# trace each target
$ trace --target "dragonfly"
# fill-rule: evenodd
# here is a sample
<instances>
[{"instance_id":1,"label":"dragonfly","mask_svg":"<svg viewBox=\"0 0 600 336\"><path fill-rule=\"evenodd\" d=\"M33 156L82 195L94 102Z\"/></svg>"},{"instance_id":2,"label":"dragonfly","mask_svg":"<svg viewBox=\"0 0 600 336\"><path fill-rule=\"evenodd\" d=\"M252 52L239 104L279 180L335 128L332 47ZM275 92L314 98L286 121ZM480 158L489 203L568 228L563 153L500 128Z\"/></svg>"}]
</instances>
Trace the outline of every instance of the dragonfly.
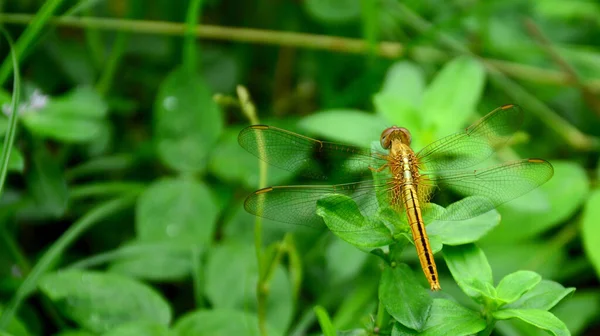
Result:
<instances>
[{"instance_id":1,"label":"dragonfly","mask_svg":"<svg viewBox=\"0 0 600 336\"><path fill-rule=\"evenodd\" d=\"M255 191L247 197L244 203L245 210L251 214L279 222L303 225L318 228L326 225L317 213L317 202L327 196L338 194L344 195L334 205L342 218L348 210L346 202L354 202L362 214L372 213L383 206L387 206L399 214L409 226L421 266L433 292L441 289L436 265L424 222L440 219L442 215L435 211L430 200L438 190L448 189L467 197L477 197L478 202L473 202L442 216L445 221L459 221L479 216L540 186L553 176L553 166L544 159L530 158L509 162L483 169L472 168L492 156L498 147L504 146L521 126L523 118L522 109L516 105L504 105L492 111L462 131L439 139L416 152L410 147L412 138L409 129L393 126L386 129L381 133L380 144L369 149L343 144L318 140L275 127L264 125L252 125L239 132L238 141L241 146L256 157L274 166L314 179L327 181L336 175L345 183L327 184L272 186ZM343 178L358 179L350 182L344 182ZM348 226L347 230L358 230L356 226ZM335 229L342 232L347 229L342 226ZM373 229L367 225L359 230Z\"/></svg>"}]
</instances>

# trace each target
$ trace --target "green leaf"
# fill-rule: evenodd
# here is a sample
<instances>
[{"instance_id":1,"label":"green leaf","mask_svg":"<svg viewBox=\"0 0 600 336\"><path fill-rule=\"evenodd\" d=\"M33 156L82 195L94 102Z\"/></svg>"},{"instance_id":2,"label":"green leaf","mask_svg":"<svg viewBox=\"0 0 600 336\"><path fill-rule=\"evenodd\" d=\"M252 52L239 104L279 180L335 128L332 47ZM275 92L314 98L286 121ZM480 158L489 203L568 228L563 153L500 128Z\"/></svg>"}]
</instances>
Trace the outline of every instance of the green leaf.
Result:
<instances>
[{"instance_id":1,"label":"green leaf","mask_svg":"<svg viewBox=\"0 0 600 336\"><path fill-rule=\"evenodd\" d=\"M74 143L88 142L94 140L101 135L106 123L105 119L108 109L107 105L99 95L92 88L79 88L61 97L50 99L46 106L38 110L31 109L24 112L22 119L23 124L33 133L39 136L51 138L60 141Z\"/></svg>"},{"instance_id":2,"label":"green leaf","mask_svg":"<svg viewBox=\"0 0 600 336\"><path fill-rule=\"evenodd\" d=\"M68 331L63 331L57 334L52 335L54 336L98 336L96 335L98 334L83 330L66 330Z\"/></svg>"},{"instance_id":3,"label":"green leaf","mask_svg":"<svg viewBox=\"0 0 600 336\"><path fill-rule=\"evenodd\" d=\"M520 298L523 294L536 286L542 279L540 275L531 271L522 270L509 274L502 279L498 285L496 290L497 294L497 298L507 303L513 302Z\"/></svg>"},{"instance_id":4,"label":"green leaf","mask_svg":"<svg viewBox=\"0 0 600 336\"><path fill-rule=\"evenodd\" d=\"M568 295L576 290L573 288L566 288L556 282L548 280L543 280L530 290L522 295L518 300L505 306L505 308L534 309L549 310Z\"/></svg>"},{"instance_id":5,"label":"green leaf","mask_svg":"<svg viewBox=\"0 0 600 336\"><path fill-rule=\"evenodd\" d=\"M327 110L320 111L303 118L299 123L300 128L315 134L320 138L330 139L330 140L363 147L370 147L371 142L379 139L382 131L389 126L384 119L377 115L371 114L357 110Z\"/></svg>"},{"instance_id":6,"label":"green leaf","mask_svg":"<svg viewBox=\"0 0 600 336\"><path fill-rule=\"evenodd\" d=\"M112 272L131 276L137 278L156 281L175 281L182 280L190 274L191 268L191 249L189 246L180 244L178 242L154 243L149 243L137 241L132 241L120 249L125 256L112 263L109 269Z\"/></svg>"},{"instance_id":7,"label":"green leaf","mask_svg":"<svg viewBox=\"0 0 600 336\"><path fill-rule=\"evenodd\" d=\"M211 241L214 231L219 210L208 187L204 183L188 178L167 178L155 182L140 196L136 208L136 230L139 238L144 241L157 241L173 239L190 243L203 245Z\"/></svg>"},{"instance_id":8,"label":"green leaf","mask_svg":"<svg viewBox=\"0 0 600 336\"><path fill-rule=\"evenodd\" d=\"M394 242L392 234L382 222L363 217L357 205L348 196L333 194L334 195L326 196L317 201L317 214L322 217L329 229L340 238L353 245L360 247L376 247L388 245Z\"/></svg>"},{"instance_id":9,"label":"green leaf","mask_svg":"<svg viewBox=\"0 0 600 336\"><path fill-rule=\"evenodd\" d=\"M256 314L229 309L224 309L218 308L210 310L200 310L186 314L177 321L171 330L177 335L212 336L219 335L229 335L260 336ZM267 324L267 331L268 335L279 335L279 333Z\"/></svg>"},{"instance_id":10,"label":"green leaf","mask_svg":"<svg viewBox=\"0 0 600 336\"><path fill-rule=\"evenodd\" d=\"M443 68L429 85L423 95L422 114L424 125L429 127L433 126L438 136L444 136L455 132L464 126L475 111L479 100L482 94L485 81L485 71L480 62L475 59L463 56L456 58L448 63Z\"/></svg>"},{"instance_id":11,"label":"green leaf","mask_svg":"<svg viewBox=\"0 0 600 336\"><path fill-rule=\"evenodd\" d=\"M141 321L153 322L168 326L171 319L171 309L166 301L152 288L142 283L120 275L86 271L70 270L46 274L40 279L39 287L55 304L64 315L74 321L80 326L95 332L104 332L126 322Z\"/></svg>"},{"instance_id":12,"label":"green leaf","mask_svg":"<svg viewBox=\"0 0 600 336\"><path fill-rule=\"evenodd\" d=\"M324 336L336 336L336 330L332 323L328 313L327 312L323 307L317 305L313 309L318 320L321 328L321 330Z\"/></svg>"},{"instance_id":13,"label":"green leaf","mask_svg":"<svg viewBox=\"0 0 600 336\"><path fill-rule=\"evenodd\" d=\"M486 325L485 319L477 313L462 306L452 301L444 299L434 299L432 304L431 313L422 332L418 333L407 329L403 326L397 323L393 327L392 335L415 335L426 336L449 335L458 336L475 334L485 329Z\"/></svg>"},{"instance_id":14,"label":"green leaf","mask_svg":"<svg viewBox=\"0 0 600 336\"><path fill-rule=\"evenodd\" d=\"M354 246L340 239L334 239L326 248L325 255L326 265L330 283L333 284L343 283L345 281L355 279L359 274L367 259L368 254L360 250Z\"/></svg>"},{"instance_id":15,"label":"green leaf","mask_svg":"<svg viewBox=\"0 0 600 336\"><path fill-rule=\"evenodd\" d=\"M495 242L514 242L536 236L545 231L562 223L573 215L580 207L587 197L589 189L589 183L586 172L580 165L573 162L561 161L551 161L554 168L554 176L539 188L527 194L520 197L516 200L498 208L502 218L502 224L485 238Z\"/></svg>"},{"instance_id":16,"label":"green leaf","mask_svg":"<svg viewBox=\"0 0 600 336\"><path fill-rule=\"evenodd\" d=\"M170 73L161 85L154 106L154 129L157 140L157 148L158 154L163 163L175 170L185 172L202 172L206 168L208 156L218 139L223 129L223 121L220 109L212 99L212 95L208 87L198 75L187 72L184 68L178 68Z\"/></svg>"},{"instance_id":17,"label":"green leaf","mask_svg":"<svg viewBox=\"0 0 600 336\"><path fill-rule=\"evenodd\" d=\"M385 307L388 313L397 321L408 328L420 331L425 327L425 324L430 315L431 307L433 301L427 289L421 286L410 269L407 264L400 264L393 267L386 267L383 272L379 289L379 298Z\"/></svg>"},{"instance_id":18,"label":"green leaf","mask_svg":"<svg viewBox=\"0 0 600 336\"><path fill-rule=\"evenodd\" d=\"M565 323L572 334L577 335L583 334L586 328L596 321L597 317L600 312L600 293L596 290L590 290L586 291L577 291L573 296L557 305L552 312L554 314Z\"/></svg>"},{"instance_id":19,"label":"green leaf","mask_svg":"<svg viewBox=\"0 0 600 336\"><path fill-rule=\"evenodd\" d=\"M27 176L28 188L32 195L35 203L31 213L36 218L43 218L47 216L58 217L62 216L66 212L68 201L68 193L67 184L63 173L63 169L59 164L57 159L52 157L45 147L38 147L33 153L31 165L29 168Z\"/></svg>"},{"instance_id":20,"label":"green leaf","mask_svg":"<svg viewBox=\"0 0 600 336\"><path fill-rule=\"evenodd\" d=\"M243 244L236 242L228 241L223 244L216 246L209 251L205 269L205 288L206 296L215 308L239 309L247 312L256 311L256 289L258 278L258 268L256 262L256 255L253 246ZM278 332L274 334L283 334L291 322L293 309L291 284L286 273L280 264L275 270L274 274L269 284L269 294L267 298L267 322Z\"/></svg>"},{"instance_id":21,"label":"green leaf","mask_svg":"<svg viewBox=\"0 0 600 336\"><path fill-rule=\"evenodd\" d=\"M472 197L468 197L454 203L447 207L443 215L442 219L431 222L427 227L428 234L434 235L438 235L441 239L444 245L461 245L475 242L485 235L500 223L500 214L495 210L490 211L481 215L465 220L457 221L453 220L444 222L444 218L452 218L455 211L468 207L477 208L472 205L476 203L476 198Z\"/></svg>"},{"instance_id":22,"label":"green leaf","mask_svg":"<svg viewBox=\"0 0 600 336\"><path fill-rule=\"evenodd\" d=\"M381 91L373 97L373 102L378 113L383 116L392 124L404 127L415 132L421 129L421 119L420 112L421 100L425 84L425 77L420 67L413 63L408 61L399 61L389 68Z\"/></svg>"},{"instance_id":23,"label":"green leaf","mask_svg":"<svg viewBox=\"0 0 600 336\"><path fill-rule=\"evenodd\" d=\"M493 280L491 268L483 251L473 244L457 246L448 246L444 247L444 258L449 269L453 277L465 294L478 301L482 301L482 296L490 297L494 297L493 288Z\"/></svg>"},{"instance_id":24,"label":"green leaf","mask_svg":"<svg viewBox=\"0 0 600 336\"><path fill-rule=\"evenodd\" d=\"M361 11L360 1L348 0L307 0L302 3L304 3L304 7L308 14L316 20L326 23L339 23L357 20L360 16L360 9Z\"/></svg>"},{"instance_id":25,"label":"green leaf","mask_svg":"<svg viewBox=\"0 0 600 336\"><path fill-rule=\"evenodd\" d=\"M585 251L588 258L594 267L596 273L600 278L600 227L598 224L598 220L600 217L600 190L594 190L591 194L585 204L582 219L582 235Z\"/></svg>"},{"instance_id":26,"label":"green leaf","mask_svg":"<svg viewBox=\"0 0 600 336\"><path fill-rule=\"evenodd\" d=\"M542 329L546 330L555 335L559 336L566 335L571 335L565 324L554 315L547 311L536 309L503 309L493 313L494 318L501 320L516 318Z\"/></svg>"},{"instance_id":27,"label":"green leaf","mask_svg":"<svg viewBox=\"0 0 600 336\"><path fill-rule=\"evenodd\" d=\"M32 335L28 330L25 324L19 319L17 317L13 317L9 323L5 330L7 333L7 335L16 336L27 336ZM0 306L0 316L3 314L4 310L2 306Z\"/></svg>"},{"instance_id":28,"label":"green leaf","mask_svg":"<svg viewBox=\"0 0 600 336\"><path fill-rule=\"evenodd\" d=\"M117 328L113 329L106 333L102 334L102 336L131 336L135 335L146 336L170 336L171 334L166 326L155 322L141 321L134 322L128 323L118 326Z\"/></svg>"},{"instance_id":29,"label":"green leaf","mask_svg":"<svg viewBox=\"0 0 600 336\"><path fill-rule=\"evenodd\" d=\"M256 189L259 184L259 159L245 151L238 143L237 136L241 128L228 129L216 145L209 161L209 171L221 180L228 183L236 185L242 183L247 189ZM288 180L295 174L286 170L280 169L274 166L268 166L267 185L280 185L283 181Z\"/></svg>"},{"instance_id":30,"label":"green leaf","mask_svg":"<svg viewBox=\"0 0 600 336\"><path fill-rule=\"evenodd\" d=\"M8 164L8 171L19 172L23 173L25 164L23 155L17 148L13 147L11 150L11 153ZM0 147L2 147L4 142L0 142Z\"/></svg>"}]
</instances>

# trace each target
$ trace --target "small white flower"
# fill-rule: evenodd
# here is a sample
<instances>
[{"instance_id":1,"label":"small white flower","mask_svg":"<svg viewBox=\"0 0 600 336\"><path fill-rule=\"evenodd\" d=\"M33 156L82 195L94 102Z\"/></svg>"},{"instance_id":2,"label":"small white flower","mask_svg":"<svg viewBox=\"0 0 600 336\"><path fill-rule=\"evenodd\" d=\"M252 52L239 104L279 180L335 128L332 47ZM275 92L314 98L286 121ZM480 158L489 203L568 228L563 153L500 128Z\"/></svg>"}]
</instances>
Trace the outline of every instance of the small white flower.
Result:
<instances>
[{"instance_id":1,"label":"small white flower","mask_svg":"<svg viewBox=\"0 0 600 336\"><path fill-rule=\"evenodd\" d=\"M49 97L43 94L40 89L35 89L30 96L28 101L22 102L18 107L18 115L23 115L27 111L32 112L36 112L46 107L49 101ZM2 111L6 116L10 116L12 114L11 103L5 103L2 107Z\"/></svg>"}]
</instances>

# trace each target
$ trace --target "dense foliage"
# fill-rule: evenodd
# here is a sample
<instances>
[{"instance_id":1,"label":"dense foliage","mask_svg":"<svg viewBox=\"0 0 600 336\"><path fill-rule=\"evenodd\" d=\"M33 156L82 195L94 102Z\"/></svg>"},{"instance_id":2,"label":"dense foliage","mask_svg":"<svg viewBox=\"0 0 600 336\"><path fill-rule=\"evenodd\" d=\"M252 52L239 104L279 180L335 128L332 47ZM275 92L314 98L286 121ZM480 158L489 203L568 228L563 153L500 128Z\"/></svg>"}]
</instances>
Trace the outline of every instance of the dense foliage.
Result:
<instances>
[{"instance_id":1,"label":"dense foliage","mask_svg":"<svg viewBox=\"0 0 600 336\"><path fill-rule=\"evenodd\" d=\"M0 134L4 135L0 175L0 336L9 335L365 335L479 335L596 334L600 315L600 194L597 188L600 140L600 4L590 1L476 1L324 0L278 1L261 0L121 1L30 0L0 2L0 21L7 33L2 42ZM344 195L334 194L320 199L315 210L329 229L321 230L254 217L243 208L244 196L264 186L314 183L299 174L263 164L237 144L239 131L251 124L269 124L312 137L368 148L379 146L380 131L394 124L410 129L416 150L442 137L460 131L501 104L520 104L526 116L521 130L486 165L529 157L542 157L553 163L554 177L538 189L481 216L457 222L432 222L428 230L443 289L433 294L422 274L407 224L393 220L387 208L372 217L363 216L355 203L337 206ZM433 199L452 211L470 204L455 193L439 193ZM335 229L394 221L398 233L383 225L372 231Z\"/></svg>"}]
</instances>

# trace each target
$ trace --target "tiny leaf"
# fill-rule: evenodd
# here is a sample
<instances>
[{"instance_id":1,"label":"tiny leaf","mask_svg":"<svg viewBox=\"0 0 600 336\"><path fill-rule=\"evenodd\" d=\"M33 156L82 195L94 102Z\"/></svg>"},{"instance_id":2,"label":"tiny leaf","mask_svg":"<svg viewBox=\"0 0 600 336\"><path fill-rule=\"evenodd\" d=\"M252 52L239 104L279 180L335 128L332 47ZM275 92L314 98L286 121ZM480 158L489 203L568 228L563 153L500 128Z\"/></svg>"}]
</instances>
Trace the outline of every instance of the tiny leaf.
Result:
<instances>
[{"instance_id":1,"label":"tiny leaf","mask_svg":"<svg viewBox=\"0 0 600 336\"><path fill-rule=\"evenodd\" d=\"M570 335L570 333L565 324L554 315L547 311L536 309L503 309L493 313L494 318L501 320L516 318L540 328L548 331L557 336Z\"/></svg>"},{"instance_id":2,"label":"tiny leaf","mask_svg":"<svg viewBox=\"0 0 600 336\"><path fill-rule=\"evenodd\" d=\"M540 275L534 272L522 270L510 274L504 277L497 286L497 297L501 300L507 303L513 302L523 295L523 294L537 285L542 279Z\"/></svg>"},{"instance_id":3,"label":"tiny leaf","mask_svg":"<svg viewBox=\"0 0 600 336\"><path fill-rule=\"evenodd\" d=\"M473 244L457 246L446 246L444 249L444 258L449 269L454 279L464 292L470 297L477 300L481 300L483 296L494 297L490 290L490 286L493 290L493 280L491 268L483 251Z\"/></svg>"},{"instance_id":4,"label":"tiny leaf","mask_svg":"<svg viewBox=\"0 0 600 336\"><path fill-rule=\"evenodd\" d=\"M507 305L505 308L536 309L549 310L569 294L575 291L575 288L565 288L558 283L548 280L543 280L530 290L522 295L518 300Z\"/></svg>"}]
</instances>

